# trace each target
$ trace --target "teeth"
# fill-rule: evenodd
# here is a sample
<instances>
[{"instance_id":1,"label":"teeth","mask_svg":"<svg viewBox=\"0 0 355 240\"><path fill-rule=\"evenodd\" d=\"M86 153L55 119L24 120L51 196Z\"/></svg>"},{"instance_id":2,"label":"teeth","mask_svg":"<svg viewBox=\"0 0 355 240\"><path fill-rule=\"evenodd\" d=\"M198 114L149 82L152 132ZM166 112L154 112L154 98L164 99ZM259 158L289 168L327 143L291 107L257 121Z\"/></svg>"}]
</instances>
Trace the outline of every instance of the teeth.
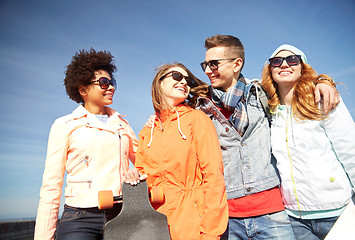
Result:
<instances>
[{"instance_id":1,"label":"teeth","mask_svg":"<svg viewBox=\"0 0 355 240\"><path fill-rule=\"evenodd\" d=\"M288 75L292 73L288 72L281 72L278 74L283 75Z\"/></svg>"},{"instance_id":2,"label":"teeth","mask_svg":"<svg viewBox=\"0 0 355 240\"><path fill-rule=\"evenodd\" d=\"M178 90L185 92L185 88L177 87Z\"/></svg>"}]
</instances>

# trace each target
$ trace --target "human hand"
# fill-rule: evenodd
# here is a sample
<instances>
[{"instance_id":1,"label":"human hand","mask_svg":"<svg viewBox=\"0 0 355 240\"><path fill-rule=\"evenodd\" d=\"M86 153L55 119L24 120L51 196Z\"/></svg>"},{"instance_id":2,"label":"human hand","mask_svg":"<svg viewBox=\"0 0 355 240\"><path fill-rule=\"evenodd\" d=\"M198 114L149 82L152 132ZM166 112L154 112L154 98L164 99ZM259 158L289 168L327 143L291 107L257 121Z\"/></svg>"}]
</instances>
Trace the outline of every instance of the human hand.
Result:
<instances>
[{"instance_id":1,"label":"human hand","mask_svg":"<svg viewBox=\"0 0 355 240\"><path fill-rule=\"evenodd\" d=\"M147 122L145 123L143 127L146 127L151 128L151 127L154 122L156 116L155 115L151 115Z\"/></svg>"},{"instance_id":2,"label":"human hand","mask_svg":"<svg viewBox=\"0 0 355 240\"><path fill-rule=\"evenodd\" d=\"M338 91L333 87L328 84L324 83L319 83L316 85L315 92L315 103L318 104L322 99L323 101L323 107L324 113L328 114L331 110L332 110L338 105L340 101L340 97Z\"/></svg>"},{"instance_id":3,"label":"human hand","mask_svg":"<svg viewBox=\"0 0 355 240\"><path fill-rule=\"evenodd\" d=\"M139 169L134 168L129 170L123 174L123 181L126 183L133 185L137 185L141 180L145 180L147 179L147 175L146 174L142 175L141 174L138 170Z\"/></svg>"}]
</instances>

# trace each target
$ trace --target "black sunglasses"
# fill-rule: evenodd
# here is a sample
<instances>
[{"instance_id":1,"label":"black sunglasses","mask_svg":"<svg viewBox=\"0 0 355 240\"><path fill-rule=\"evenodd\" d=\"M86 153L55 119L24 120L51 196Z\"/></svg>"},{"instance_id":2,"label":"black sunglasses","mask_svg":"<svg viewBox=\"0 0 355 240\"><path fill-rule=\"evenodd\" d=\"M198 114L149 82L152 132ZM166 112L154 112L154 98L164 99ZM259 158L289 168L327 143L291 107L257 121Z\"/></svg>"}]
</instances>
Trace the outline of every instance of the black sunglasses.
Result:
<instances>
[{"instance_id":1,"label":"black sunglasses","mask_svg":"<svg viewBox=\"0 0 355 240\"><path fill-rule=\"evenodd\" d=\"M188 76L184 76L184 75L177 71L172 71L166 74L162 77L161 77L160 81L161 80L169 76L170 74L172 77L172 79L179 82L180 81L184 78L186 81L188 86L191 87L195 84L195 82L192 78Z\"/></svg>"},{"instance_id":2,"label":"black sunglasses","mask_svg":"<svg viewBox=\"0 0 355 240\"><path fill-rule=\"evenodd\" d=\"M229 61L237 59L238 58L232 58L228 59L219 59L211 60L207 62L206 61L201 63L200 64L203 71L205 72L205 71L208 65L212 72L213 71L214 71L218 69L220 61L222 61L229 60Z\"/></svg>"},{"instance_id":3,"label":"black sunglasses","mask_svg":"<svg viewBox=\"0 0 355 240\"><path fill-rule=\"evenodd\" d=\"M112 77L110 81L108 78L104 77L100 77L99 79L94 81L90 82L90 84L93 83L98 82L101 89L108 89L111 84L116 90L116 80L113 78Z\"/></svg>"},{"instance_id":4,"label":"black sunglasses","mask_svg":"<svg viewBox=\"0 0 355 240\"><path fill-rule=\"evenodd\" d=\"M301 60L301 55L289 55L291 56L283 57L274 57L269 59L269 62L272 67L280 67L285 59L287 63L290 66L295 66L299 64Z\"/></svg>"}]
</instances>

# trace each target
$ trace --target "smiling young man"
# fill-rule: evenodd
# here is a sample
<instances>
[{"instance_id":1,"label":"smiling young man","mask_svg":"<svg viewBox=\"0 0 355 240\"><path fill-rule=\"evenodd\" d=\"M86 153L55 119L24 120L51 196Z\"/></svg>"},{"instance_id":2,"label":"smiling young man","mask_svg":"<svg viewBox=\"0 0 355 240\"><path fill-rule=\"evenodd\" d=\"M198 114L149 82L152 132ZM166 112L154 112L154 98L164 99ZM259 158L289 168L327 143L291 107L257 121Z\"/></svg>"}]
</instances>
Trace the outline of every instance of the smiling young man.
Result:
<instances>
[{"instance_id":1,"label":"smiling young man","mask_svg":"<svg viewBox=\"0 0 355 240\"><path fill-rule=\"evenodd\" d=\"M209 78L211 83L210 90L211 94L210 98L200 98L197 107L209 115L216 127L223 155L224 173L229 210L229 223L226 231L220 239L277 239L281 240L295 239L291 227L288 216L285 212L279 188L280 182L276 172L274 159L271 154L269 121L266 116L267 115L260 100L264 93L259 84L253 83L248 84L241 72L244 64L244 47L238 38L228 35L217 35L206 39L205 44L206 51L205 62L201 63L201 67ZM333 96L328 89L324 97ZM324 88L332 89L329 85Z\"/></svg>"}]
</instances>

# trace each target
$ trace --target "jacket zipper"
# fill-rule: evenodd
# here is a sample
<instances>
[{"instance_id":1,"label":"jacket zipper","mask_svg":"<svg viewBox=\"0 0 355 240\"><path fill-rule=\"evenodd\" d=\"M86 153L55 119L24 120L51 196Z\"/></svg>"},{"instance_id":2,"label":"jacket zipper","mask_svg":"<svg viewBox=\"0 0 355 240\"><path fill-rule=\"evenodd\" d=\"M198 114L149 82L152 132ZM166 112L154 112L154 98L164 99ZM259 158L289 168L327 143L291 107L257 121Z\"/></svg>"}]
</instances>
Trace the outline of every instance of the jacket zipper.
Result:
<instances>
[{"instance_id":1,"label":"jacket zipper","mask_svg":"<svg viewBox=\"0 0 355 240\"><path fill-rule=\"evenodd\" d=\"M73 181L71 180L67 182L72 183L88 183L89 185L89 189L91 189L91 186L92 180L87 180L77 181Z\"/></svg>"},{"instance_id":2,"label":"jacket zipper","mask_svg":"<svg viewBox=\"0 0 355 240\"><path fill-rule=\"evenodd\" d=\"M300 217L302 217L302 213L301 212L299 200L297 194L297 193L296 189L295 184L296 186L293 173L293 167L292 160L290 152L288 134L288 129L289 117L291 122L292 121L291 117L291 113L289 111L289 107L287 110L286 127L286 139L287 151L290 162L291 173L291 177L293 184L293 188L294 192L298 207L298 209L300 213Z\"/></svg>"},{"instance_id":3,"label":"jacket zipper","mask_svg":"<svg viewBox=\"0 0 355 240\"><path fill-rule=\"evenodd\" d=\"M87 156L86 156L77 163L70 169L67 171L70 172L74 169L80 164L83 162L85 162L85 163L88 168L88 163L89 165L88 161L89 157Z\"/></svg>"}]
</instances>

